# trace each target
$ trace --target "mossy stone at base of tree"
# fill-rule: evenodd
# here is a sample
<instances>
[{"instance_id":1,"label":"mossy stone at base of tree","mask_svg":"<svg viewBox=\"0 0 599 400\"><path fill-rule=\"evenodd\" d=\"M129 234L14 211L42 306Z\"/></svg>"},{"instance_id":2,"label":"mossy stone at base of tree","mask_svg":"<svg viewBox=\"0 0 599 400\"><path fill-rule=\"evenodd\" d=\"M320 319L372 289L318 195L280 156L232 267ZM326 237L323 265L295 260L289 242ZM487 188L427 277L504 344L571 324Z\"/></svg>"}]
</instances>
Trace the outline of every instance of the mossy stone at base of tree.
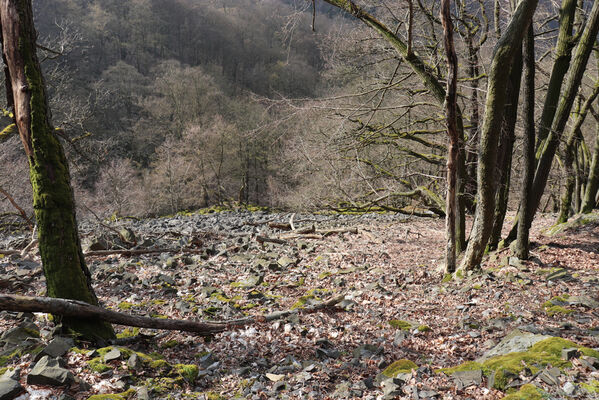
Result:
<instances>
[{"instance_id":1,"label":"mossy stone at base of tree","mask_svg":"<svg viewBox=\"0 0 599 400\"><path fill-rule=\"evenodd\" d=\"M599 380L592 380L587 383L581 383L580 385L587 393L596 395L599 394Z\"/></svg>"}]
</instances>

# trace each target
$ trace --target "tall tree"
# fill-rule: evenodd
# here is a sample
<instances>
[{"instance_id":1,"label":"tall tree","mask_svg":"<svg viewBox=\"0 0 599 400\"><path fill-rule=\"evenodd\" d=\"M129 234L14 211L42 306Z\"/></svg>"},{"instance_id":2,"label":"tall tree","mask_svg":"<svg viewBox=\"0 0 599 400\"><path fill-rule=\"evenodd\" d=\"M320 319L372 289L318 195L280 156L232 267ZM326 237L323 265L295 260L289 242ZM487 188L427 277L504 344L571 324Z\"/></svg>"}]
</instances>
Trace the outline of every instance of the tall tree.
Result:
<instances>
[{"instance_id":1,"label":"tall tree","mask_svg":"<svg viewBox=\"0 0 599 400\"><path fill-rule=\"evenodd\" d=\"M75 213L75 206L68 165L65 155L51 122L44 80L36 52L37 48L31 0L0 0L0 20L4 62L6 66L8 99L14 109L15 121L29 162L30 178L33 190L33 204L39 231L39 247L49 296L80 300L96 306L98 301L91 285L91 277L82 253ZM61 321L64 327L92 339L106 339L114 337L114 332L110 324L96 320L65 318Z\"/></svg>"},{"instance_id":2,"label":"tall tree","mask_svg":"<svg viewBox=\"0 0 599 400\"><path fill-rule=\"evenodd\" d=\"M447 162L447 186L446 209L446 272L453 273L456 268L456 217L457 211L458 167L459 145L460 138L457 127L457 82L458 74L457 72L458 62L453 39L453 24L451 18L451 13L450 0L442 0L441 7L441 18L443 26L444 36L444 45L447 58L448 74L446 89L445 103L446 121L449 144Z\"/></svg>"},{"instance_id":3,"label":"tall tree","mask_svg":"<svg viewBox=\"0 0 599 400\"><path fill-rule=\"evenodd\" d=\"M509 24L499 40L494 51L488 82L484 121L482 126L479 153L479 162L477 172L477 184L478 188L475 221L471 233L469 242L463 259L460 268L467 270L478 268L492 231L496 191L496 173L497 149L507 97L507 88L505 83L509 78L510 68L505 67L511 65L521 46L523 38L535 12L538 0L523 0L519 4Z\"/></svg>"},{"instance_id":4,"label":"tall tree","mask_svg":"<svg viewBox=\"0 0 599 400\"><path fill-rule=\"evenodd\" d=\"M529 191L532 186L534 174L534 165L535 157L534 153L535 139L534 111L535 95L535 80L534 31L531 23L523 49L524 73L524 85L523 92L524 108L522 113L524 118L524 141L523 145L524 163L522 178L522 183L520 205L522 212L521 217L518 223L517 239L515 253L518 258L523 259L528 259L529 253L529 226L525 223L528 219L527 211L529 207L530 200Z\"/></svg>"}]
</instances>

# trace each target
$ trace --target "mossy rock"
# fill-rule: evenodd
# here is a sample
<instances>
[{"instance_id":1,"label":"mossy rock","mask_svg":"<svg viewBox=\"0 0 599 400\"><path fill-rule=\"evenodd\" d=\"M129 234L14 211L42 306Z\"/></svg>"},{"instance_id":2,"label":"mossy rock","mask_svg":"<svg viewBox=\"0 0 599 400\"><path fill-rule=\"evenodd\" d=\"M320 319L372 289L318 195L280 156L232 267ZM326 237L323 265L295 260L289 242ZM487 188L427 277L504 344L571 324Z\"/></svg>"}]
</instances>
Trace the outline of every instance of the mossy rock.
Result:
<instances>
[{"instance_id":1,"label":"mossy rock","mask_svg":"<svg viewBox=\"0 0 599 400\"><path fill-rule=\"evenodd\" d=\"M409 322L401 320L389 320L389 325L394 328L406 331L408 331L412 328L412 324Z\"/></svg>"},{"instance_id":2,"label":"mossy rock","mask_svg":"<svg viewBox=\"0 0 599 400\"><path fill-rule=\"evenodd\" d=\"M199 374L199 366L192 364L175 364L173 370L174 372L180 375L185 378L188 382L193 383L197 378Z\"/></svg>"},{"instance_id":3,"label":"mossy rock","mask_svg":"<svg viewBox=\"0 0 599 400\"><path fill-rule=\"evenodd\" d=\"M136 327L134 328L127 328L125 329L121 332L117 334L117 338L121 339L126 338L134 337L139 335L140 330L141 329Z\"/></svg>"},{"instance_id":4,"label":"mossy rock","mask_svg":"<svg viewBox=\"0 0 599 400\"><path fill-rule=\"evenodd\" d=\"M126 400L134 398L136 394L136 390L134 389L130 389L125 392L117 394L102 394L94 395L90 396L87 400Z\"/></svg>"},{"instance_id":5,"label":"mossy rock","mask_svg":"<svg viewBox=\"0 0 599 400\"><path fill-rule=\"evenodd\" d=\"M299 298L292 306L291 308L292 310L300 308L304 308L307 305L313 304L320 300L322 300L313 294L309 294Z\"/></svg>"},{"instance_id":6,"label":"mossy rock","mask_svg":"<svg viewBox=\"0 0 599 400\"><path fill-rule=\"evenodd\" d=\"M577 348L584 355L599 358L599 351L584 347L565 339L557 337L551 337L540 341L535 344L526 351L510 353L493 357L481 362L476 362L470 361L456 367L440 369L436 372L443 372L449 375L455 372L460 371L482 369L484 375L489 377L495 374L493 387L500 390L504 390L509 383L512 375L517 375L527 367L534 374L546 366L551 365L562 369L571 366L571 362L561 359L561 351L566 348Z\"/></svg>"},{"instance_id":7,"label":"mossy rock","mask_svg":"<svg viewBox=\"0 0 599 400\"><path fill-rule=\"evenodd\" d=\"M541 400L546 397L544 397L543 392L538 389L535 385L531 384L526 384L521 387L520 390L507 396L503 397L503 400Z\"/></svg>"},{"instance_id":8,"label":"mossy rock","mask_svg":"<svg viewBox=\"0 0 599 400\"><path fill-rule=\"evenodd\" d=\"M587 383L581 383L580 385L587 393L596 395L599 394L599 380L592 380Z\"/></svg>"},{"instance_id":9,"label":"mossy rock","mask_svg":"<svg viewBox=\"0 0 599 400\"><path fill-rule=\"evenodd\" d=\"M401 373L410 373L413 369L417 369L419 366L412 361L406 359L402 359L394 362L382 371L383 375L389 378L392 378L396 376Z\"/></svg>"},{"instance_id":10,"label":"mossy rock","mask_svg":"<svg viewBox=\"0 0 599 400\"><path fill-rule=\"evenodd\" d=\"M579 228L583 226L591 225L595 225L599 224L599 213L591 213L589 214L579 214L574 216L568 221L564 223L554 225L543 232L547 236L555 236L562 233Z\"/></svg>"},{"instance_id":11,"label":"mossy rock","mask_svg":"<svg viewBox=\"0 0 599 400\"><path fill-rule=\"evenodd\" d=\"M454 367L446 368L435 370L436 373L444 373L448 375L451 375L457 372L482 370L482 364L479 363L474 361L469 361Z\"/></svg>"},{"instance_id":12,"label":"mossy rock","mask_svg":"<svg viewBox=\"0 0 599 400\"><path fill-rule=\"evenodd\" d=\"M426 325L421 325L416 329L420 332L429 332L433 330L428 326Z\"/></svg>"}]
</instances>

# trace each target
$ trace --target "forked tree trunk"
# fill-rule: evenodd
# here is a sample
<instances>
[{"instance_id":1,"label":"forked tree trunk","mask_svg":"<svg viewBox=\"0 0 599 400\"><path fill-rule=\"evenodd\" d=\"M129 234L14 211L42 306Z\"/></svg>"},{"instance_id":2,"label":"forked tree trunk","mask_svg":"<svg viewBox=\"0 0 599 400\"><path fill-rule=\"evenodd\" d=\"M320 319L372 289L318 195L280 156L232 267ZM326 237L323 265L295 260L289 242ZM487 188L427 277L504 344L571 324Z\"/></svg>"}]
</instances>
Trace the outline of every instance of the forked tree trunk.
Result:
<instances>
[{"instance_id":1,"label":"forked tree trunk","mask_svg":"<svg viewBox=\"0 0 599 400\"><path fill-rule=\"evenodd\" d=\"M441 17L444 33L444 45L447 58L448 75L446 88L445 105L447 131L449 139L449 143L447 163L447 185L446 210L446 272L451 273L455 272L456 266L456 229L458 178L458 160L460 143L460 139L457 128L457 57L454 45L453 34L453 25L451 19L450 4L450 0L442 0L441 5Z\"/></svg>"},{"instance_id":2,"label":"forked tree trunk","mask_svg":"<svg viewBox=\"0 0 599 400\"><path fill-rule=\"evenodd\" d=\"M74 201L67 160L50 121L50 116L44 82L36 52L36 33L33 23L31 0L0 0L0 20L2 35L4 61L8 68L13 99L15 119L29 163L35 215L39 230L39 247L49 296L79 300L97 306L98 301L91 286L91 278L82 254L75 214ZM61 320L63 326L91 339L99 337L105 339L114 337L114 332L110 324L97 320L89 320L68 317Z\"/></svg>"},{"instance_id":3,"label":"forked tree trunk","mask_svg":"<svg viewBox=\"0 0 599 400\"><path fill-rule=\"evenodd\" d=\"M488 83L487 96L484 120L481 133L481 139L479 153L479 162L477 171L478 199L474 223L467 248L460 268L466 270L478 269L492 230L496 190L496 175L497 147L501 130L504 109L507 98L507 92L505 83L509 78L509 69L505 65L511 65L522 43L523 38L535 12L538 0L524 0L519 3L510 23L498 42L494 52Z\"/></svg>"},{"instance_id":4,"label":"forked tree trunk","mask_svg":"<svg viewBox=\"0 0 599 400\"><path fill-rule=\"evenodd\" d=\"M529 258L529 226L525 222L528 218L527 210L529 209L530 196L528 195L533 183L535 155L534 151L535 141L535 122L534 118L535 96L535 73L534 40L534 30L531 23L523 48L524 74L524 87L523 91L524 103L523 111L524 123L524 139L523 148L524 162L522 178L522 186L520 194L520 208L523 212L522 217L518 223L517 240L515 251L515 255L520 259L525 260Z\"/></svg>"}]
</instances>

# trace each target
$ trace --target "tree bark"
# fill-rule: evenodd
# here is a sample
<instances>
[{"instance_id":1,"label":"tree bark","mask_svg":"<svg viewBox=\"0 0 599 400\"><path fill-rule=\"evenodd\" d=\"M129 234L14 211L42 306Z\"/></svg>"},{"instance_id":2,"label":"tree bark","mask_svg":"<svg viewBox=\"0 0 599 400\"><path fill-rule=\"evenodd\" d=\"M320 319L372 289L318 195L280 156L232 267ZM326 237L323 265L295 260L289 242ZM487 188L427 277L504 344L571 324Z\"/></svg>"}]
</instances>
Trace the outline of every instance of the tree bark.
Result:
<instances>
[{"instance_id":1,"label":"tree bark","mask_svg":"<svg viewBox=\"0 0 599 400\"><path fill-rule=\"evenodd\" d=\"M529 255L529 226L524 222L528 220L528 212L530 199L529 192L533 184L535 155L534 151L535 139L535 67L534 30L531 23L523 48L524 74L524 86L523 90L524 104L523 110L524 122L524 139L523 148L524 162L520 203L520 208L523 212L518 223L517 240L515 251L515 255L522 260L528 259Z\"/></svg>"},{"instance_id":2,"label":"tree bark","mask_svg":"<svg viewBox=\"0 0 599 400\"><path fill-rule=\"evenodd\" d=\"M507 92L505 83L509 78L509 69L505 65L511 65L535 12L538 0L523 0L519 4L507 28L501 37L495 49L489 76L484 120L481 133L481 139L479 151L479 162L477 172L477 183L478 189L476 214L468 245L463 259L460 268L466 270L478 269L492 230L496 185L496 175L497 147L501 130L503 112L506 102Z\"/></svg>"},{"instance_id":3,"label":"tree bark","mask_svg":"<svg viewBox=\"0 0 599 400\"><path fill-rule=\"evenodd\" d=\"M519 49L511 66L507 92L507 100L502 124L500 144L498 149L497 172L497 178L498 186L496 195L495 208L493 220L493 227L488 246L489 250L495 250L500 240L508 204L513 150L515 139L515 130L518 114L518 109L520 93L520 86L522 75L522 51Z\"/></svg>"},{"instance_id":4,"label":"tree bark","mask_svg":"<svg viewBox=\"0 0 599 400\"><path fill-rule=\"evenodd\" d=\"M580 188L580 179L579 168L574 169L575 154L577 143L582 137L581 127L585 120L593 101L599 96L599 79L595 85L594 90L577 111L575 120L568 134L565 147L564 166L566 177L566 183L560 206L560 214L557 223L564 223L568 220L576 187Z\"/></svg>"},{"instance_id":5,"label":"tree bark","mask_svg":"<svg viewBox=\"0 0 599 400\"><path fill-rule=\"evenodd\" d=\"M31 183L33 190L33 205L39 230L39 247L49 296L80 300L97 306L98 301L91 286L91 278L82 254L75 214L75 208L67 160L51 124L44 81L36 52L36 37L30 0L0 0L0 17L4 57L8 70L14 103L15 120L29 162ZM82 320L78 318L67 317L62 320L63 327L92 339L99 337L106 340L115 336L110 324L96 320Z\"/></svg>"},{"instance_id":6,"label":"tree bark","mask_svg":"<svg viewBox=\"0 0 599 400\"><path fill-rule=\"evenodd\" d=\"M553 159L570 114L574 101L582 80L588 61L599 31L599 0L594 3L576 50L574 58L566 80L565 88L561 97L550 132L541 151L535 174L532 191L533 200L532 204L533 208L530 212L530 217L533 218L546 186ZM533 223L531 219L528 223Z\"/></svg>"},{"instance_id":7,"label":"tree bark","mask_svg":"<svg viewBox=\"0 0 599 400\"><path fill-rule=\"evenodd\" d=\"M451 273L455 272L456 266L456 224L457 202L458 176L458 162L460 139L457 129L457 56L454 45L453 34L453 24L451 19L450 4L450 0L442 0L441 5L441 20L443 25L444 35L444 45L447 58L447 64L448 72L445 101L446 120L447 130L449 140L447 166L447 186L446 209L446 272Z\"/></svg>"},{"instance_id":8,"label":"tree bark","mask_svg":"<svg viewBox=\"0 0 599 400\"><path fill-rule=\"evenodd\" d=\"M581 206L581 213L590 213L596 205L596 197L599 186L599 118L596 122L596 130L594 148L586 187ZM596 52L597 63L599 66L599 53ZM598 83L599 81L599 71L598 73Z\"/></svg>"}]
</instances>

